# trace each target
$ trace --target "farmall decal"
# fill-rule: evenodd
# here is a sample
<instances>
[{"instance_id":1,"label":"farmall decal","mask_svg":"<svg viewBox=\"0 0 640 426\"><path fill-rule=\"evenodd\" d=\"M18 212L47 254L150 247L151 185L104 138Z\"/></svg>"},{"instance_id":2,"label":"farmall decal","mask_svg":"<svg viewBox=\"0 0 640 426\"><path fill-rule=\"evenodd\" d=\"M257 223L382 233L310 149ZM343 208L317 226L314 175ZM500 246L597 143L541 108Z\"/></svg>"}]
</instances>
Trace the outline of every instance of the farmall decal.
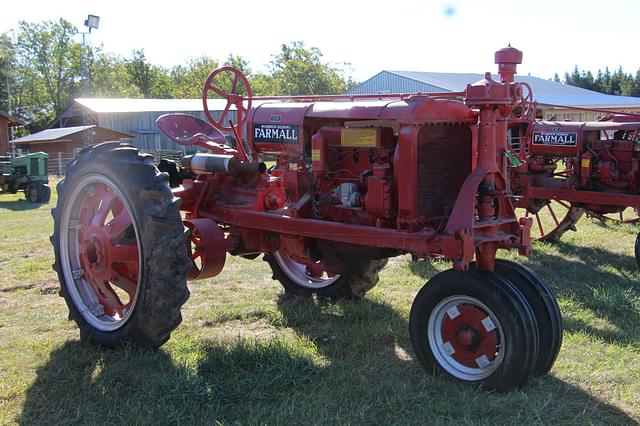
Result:
<instances>
[{"instance_id":1,"label":"farmall decal","mask_svg":"<svg viewBox=\"0 0 640 426\"><path fill-rule=\"evenodd\" d=\"M577 132L563 132L558 128L551 128L550 131L533 132L533 143L539 145L564 146L576 146L577 142Z\"/></svg>"},{"instance_id":2,"label":"farmall decal","mask_svg":"<svg viewBox=\"0 0 640 426\"><path fill-rule=\"evenodd\" d=\"M253 135L254 142L259 143L297 144L299 136L299 125L279 124L254 124Z\"/></svg>"}]
</instances>

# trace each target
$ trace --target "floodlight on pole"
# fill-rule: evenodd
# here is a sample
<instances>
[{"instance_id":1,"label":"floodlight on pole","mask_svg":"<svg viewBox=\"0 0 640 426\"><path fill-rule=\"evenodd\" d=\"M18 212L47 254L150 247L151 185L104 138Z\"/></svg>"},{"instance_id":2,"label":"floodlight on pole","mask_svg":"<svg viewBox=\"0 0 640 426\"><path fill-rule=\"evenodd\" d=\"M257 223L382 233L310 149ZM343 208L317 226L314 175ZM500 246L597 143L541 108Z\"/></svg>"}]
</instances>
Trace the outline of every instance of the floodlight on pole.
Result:
<instances>
[{"instance_id":1,"label":"floodlight on pole","mask_svg":"<svg viewBox=\"0 0 640 426\"><path fill-rule=\"evenodd\" d=\"M90 34L92 29L97 29L99 28L100 18L99 16L89 14L87 18L84 23L85 26L88 27Z\"/></svg>"},{"instance_id":2,"label":"floodlight on pole","mask_svg":"<svg viewBox=\"0 0 640 426\"><path fill-rule=\"evenodd\" d=\"M84 22L84 25L88 28L88 32L81 32L82 36L82 43L83 51L80 57L80 64L81 84L83 92L83 95L85 95L86 87L88 80L87 76L88 72L87 65L88 67L87 61L83 58L85 54L86 46L86 36L91 33L91 29L99 29L100 17L96 15L89 14L87 18Z\"/></svg>"}]
</instances>

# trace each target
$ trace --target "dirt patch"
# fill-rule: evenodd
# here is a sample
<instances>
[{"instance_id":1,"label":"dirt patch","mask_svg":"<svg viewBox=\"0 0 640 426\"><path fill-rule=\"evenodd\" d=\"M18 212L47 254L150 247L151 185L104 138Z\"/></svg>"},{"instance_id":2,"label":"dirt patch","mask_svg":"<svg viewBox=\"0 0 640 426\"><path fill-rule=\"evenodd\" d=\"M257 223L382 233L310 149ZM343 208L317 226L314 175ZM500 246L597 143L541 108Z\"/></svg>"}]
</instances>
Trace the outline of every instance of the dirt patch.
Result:
<instances>
[{"instance_id":1,"label":"dirt patch","mask_svg":"<svg viewBox=\"0 0 640 426\"><path fill-rule=\"evenodd\" d=\"M0 288L0 292L7 293L16 292L14 291L23 290L28 290L32 289L36 287L36 284L25 284L21 285L13 286L5 288Z\"/></svg>"},{"instance_id":2,"label":"dirt patch","mask_svg":"<svg viewBox=\"0 0 640 426\"><path fill-rule=\"evenodd\" d=\"M0 288L0 293L12 293L21 290L28 290L37 289L41 295L48 295L57 293L58 289L58 285L47 282L42 282L40 283L31 283L18 285L4 288Z\"/></svg>"},{"instance_id":3,"label":"dirt patch","mask_svg":"<svg viewBox=\"0 0 640 426\"><path fill-rule=\"evenodd\" d=\"M217 328L223 334L235 337L265 338L284 337L294 337L296 334L292 329L275 327L264 320L245 322L238 320L227 321L223 323L207 320L199 322L199 326L207 328Z\"/></svg>"},{"instance_id":4,"label":"dirt patch","mask_svg":"<svg viewBox=\"0 0 640 426\"><path fill-rule=\"evenodd\" d=\"M46 284L39 288L40 294L44 295L48 295L57 294L59 290L59 285L55 284Z\"/></svg>"}]
</instances>

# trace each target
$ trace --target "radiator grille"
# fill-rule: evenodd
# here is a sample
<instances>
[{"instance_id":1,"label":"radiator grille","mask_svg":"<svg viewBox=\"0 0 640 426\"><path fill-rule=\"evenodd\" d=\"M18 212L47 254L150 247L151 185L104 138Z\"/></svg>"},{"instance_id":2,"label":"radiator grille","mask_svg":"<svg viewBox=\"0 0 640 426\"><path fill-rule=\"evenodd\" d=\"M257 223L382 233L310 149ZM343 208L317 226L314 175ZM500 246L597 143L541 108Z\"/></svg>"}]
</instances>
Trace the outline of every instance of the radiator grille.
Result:
<instances>
[{"instance_id":1,"label":"radiator grille","mask_svg":"<svg viewBox=\"0 0 640 426\"><path fill-rule=\"evenodd\" d=\"M427 218L435 218L449 215L461 186L465 179L471 173L471 131L467 125L424 125L418 133L418 160L417 187L418 211Z\"/></svg>"}]
</instances>

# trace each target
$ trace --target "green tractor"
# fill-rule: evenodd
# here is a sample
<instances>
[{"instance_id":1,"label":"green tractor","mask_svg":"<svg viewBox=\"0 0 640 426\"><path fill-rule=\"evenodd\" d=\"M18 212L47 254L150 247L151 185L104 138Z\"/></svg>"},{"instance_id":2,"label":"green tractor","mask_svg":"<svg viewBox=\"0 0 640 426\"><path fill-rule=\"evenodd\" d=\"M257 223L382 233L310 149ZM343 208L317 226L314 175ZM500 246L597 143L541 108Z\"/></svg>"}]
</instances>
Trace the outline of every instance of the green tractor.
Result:
<instances>
[{"instance_id":1,"label":"green tractor","mask_svg":"<svg viewBox=\"0 0 640 426\"><path fill-rule=\"evenodd\" d=\"M48 182L47 166L48 158L48 154L43 152L36 152L17 157L0 157L0 190L14 194L20 191L24 191L28 201L32 203L49 203L51 192Z\"/></svg>"}]
</instances>

